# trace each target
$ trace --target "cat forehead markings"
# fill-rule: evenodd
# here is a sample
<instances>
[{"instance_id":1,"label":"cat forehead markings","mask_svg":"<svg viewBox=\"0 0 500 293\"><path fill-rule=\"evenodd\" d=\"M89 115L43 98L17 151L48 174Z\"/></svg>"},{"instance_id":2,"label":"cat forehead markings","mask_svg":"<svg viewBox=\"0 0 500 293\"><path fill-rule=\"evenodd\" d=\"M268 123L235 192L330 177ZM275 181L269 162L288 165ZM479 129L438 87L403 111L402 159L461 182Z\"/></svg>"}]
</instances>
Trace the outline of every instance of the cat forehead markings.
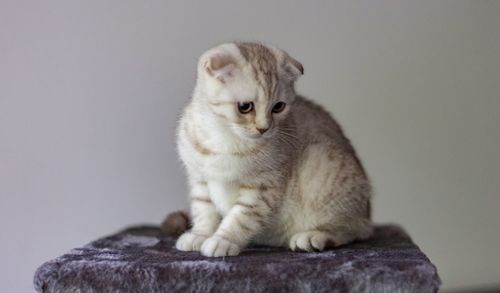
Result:
<instances>
[{"instance_id":1,"label":"cat forehead markings","mask_svg":"<svg viewBox=\"0 0 500 293\"><path fill-rule=\"evenodd\" d=\"M270 97L275 93L278 83L278 61L275 55L268 47L261 44L253 43L237 43L240 52L252 69L255 80L264 91L267 96Z\"/></svg>"}]
</instances>

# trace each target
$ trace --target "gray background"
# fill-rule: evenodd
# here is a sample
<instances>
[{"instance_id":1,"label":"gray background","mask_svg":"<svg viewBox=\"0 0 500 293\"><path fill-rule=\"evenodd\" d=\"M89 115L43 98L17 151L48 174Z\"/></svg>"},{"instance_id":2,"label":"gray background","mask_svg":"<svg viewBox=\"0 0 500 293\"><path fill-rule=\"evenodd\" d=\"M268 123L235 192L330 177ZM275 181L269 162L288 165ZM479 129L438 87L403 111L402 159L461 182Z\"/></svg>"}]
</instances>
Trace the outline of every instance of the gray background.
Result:
<instances>
[{"instance_id":1,"label":"gray background","mask_svg":"<svg viewBox=\"0 0 500 293\"><path fill-rule=\"evenodd\" d=\"M402 224L438 267L445 289L496 285L500 282L500 49L500 1L421 1L405 2L383 1L251 1L238 3L234 1L2 1L0 6L0 285L4 292L30 292L32 273L42 262L95 238L134 223L148 222L159 223L168 212L187 207L184 175L174 149L174 131L177 115L188 99L194 82L197 57L207 48L227 40L258 40L272 43L285 49L304 64L306 73L298 84L299 91L324 105L342 124L357 148L375 186L374 216L377 222L396 222Z\"/></svg>"}]
</instances>

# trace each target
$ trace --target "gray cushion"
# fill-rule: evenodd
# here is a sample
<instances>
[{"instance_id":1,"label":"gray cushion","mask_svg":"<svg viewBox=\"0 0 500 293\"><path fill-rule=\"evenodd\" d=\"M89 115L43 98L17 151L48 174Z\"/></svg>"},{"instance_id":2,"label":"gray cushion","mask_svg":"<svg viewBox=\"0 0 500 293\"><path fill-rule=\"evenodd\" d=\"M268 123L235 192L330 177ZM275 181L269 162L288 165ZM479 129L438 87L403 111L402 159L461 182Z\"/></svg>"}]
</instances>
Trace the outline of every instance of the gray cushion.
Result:
<instances>
[{"instance_id":1,"label":"gray cushion","mask_svg":"<svg viewBox=\"0 0 500 293\"><path fill-rule=\"evenodd\" d=\"M291 252L284 249L264 247L252 247L245 250L239 257L207 258L196 252L181 252L174 249L175 239L162 234L158 227L148 226L130 228L111 236L97 240L81 248L76 248L65 254L42 265L35 273L34 282L35 289L39 292L112 292L229 292L342 292L346 291L365 292L437 292L440 283L436 268L400 227L389 225L376 227L374 236L370 240L354 243L324 252L304 253Z\"/></svg>"}]
</instances>

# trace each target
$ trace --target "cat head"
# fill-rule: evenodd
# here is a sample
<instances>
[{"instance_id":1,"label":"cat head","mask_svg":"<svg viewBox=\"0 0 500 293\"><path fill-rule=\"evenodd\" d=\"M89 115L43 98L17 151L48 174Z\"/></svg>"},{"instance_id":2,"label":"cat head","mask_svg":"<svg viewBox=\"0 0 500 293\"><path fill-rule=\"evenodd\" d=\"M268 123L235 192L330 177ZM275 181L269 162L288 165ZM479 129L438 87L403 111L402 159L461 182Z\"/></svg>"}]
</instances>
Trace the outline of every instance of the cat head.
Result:
<instances>
[{"instance_id":1,"label":"cat head","mask_svg":"<svg viewBox=\"0 0 500 293\"><path fill-rule=\"evenodd\" d=\"M283 51L274 47L255 43L229 43L220 45L205 52L200 58L198 66L198 76L196 92L202 92L202 98L209 109L223 125L240 137L254 139L270 136L279 128L280 123L285 120L291 109L295 98L294 83L303 72L302 65Z\"/></svg>"}]
</instances>

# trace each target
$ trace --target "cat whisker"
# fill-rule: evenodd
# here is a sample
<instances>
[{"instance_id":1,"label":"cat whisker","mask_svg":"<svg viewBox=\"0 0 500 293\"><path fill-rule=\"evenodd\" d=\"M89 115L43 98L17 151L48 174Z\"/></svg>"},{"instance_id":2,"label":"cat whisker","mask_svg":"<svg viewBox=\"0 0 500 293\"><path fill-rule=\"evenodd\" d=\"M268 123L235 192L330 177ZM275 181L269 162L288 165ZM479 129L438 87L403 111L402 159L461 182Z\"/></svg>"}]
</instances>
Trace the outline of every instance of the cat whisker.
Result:
<instances>
[{"instance_id":1,"label":"cat whisker","mask_svg":"<svg viewBox=\"0 0 500 293\"><path fill-rule=\"evenodd\" d=\"M281 131L281 129L278 133L288 137L288 138L292 138L293 140L298 141L299 139L298 137L285 131Z\"/></svg>"}]
</instances>

